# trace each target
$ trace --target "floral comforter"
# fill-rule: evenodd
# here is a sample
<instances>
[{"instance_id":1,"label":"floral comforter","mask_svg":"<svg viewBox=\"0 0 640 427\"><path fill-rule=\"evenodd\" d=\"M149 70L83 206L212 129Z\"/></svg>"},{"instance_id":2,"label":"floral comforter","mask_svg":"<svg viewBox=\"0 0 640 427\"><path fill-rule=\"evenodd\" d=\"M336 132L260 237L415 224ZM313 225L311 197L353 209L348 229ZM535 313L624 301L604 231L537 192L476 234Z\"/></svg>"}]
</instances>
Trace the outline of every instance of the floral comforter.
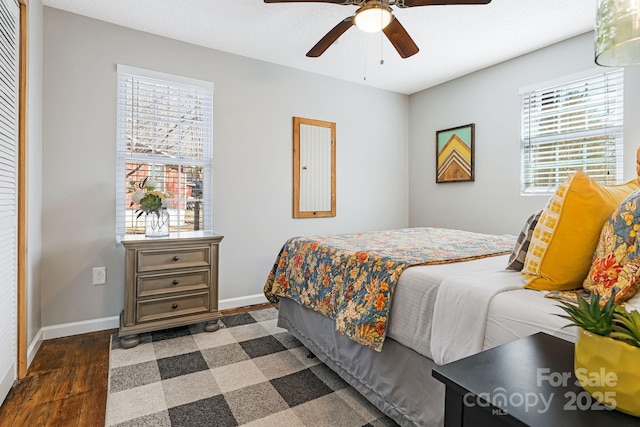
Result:
<instances>
[{"instance_id":1,"label":"floral comforter","mask_svg":"<svg viewBox=\"0 0 640 427\"><path fill-rule=\"evenodd\" d=\"M436 228L409 228L397 230L292 238L287 241L278 255L264 287L264 293L270 302L277 303L280 297L286 297L335 320L338 332L361 344L380 352L386 335L387 324L395 286L404 269L416 265L449 263L487 257L511 252L515 243L515 235L489 235L456 230Z\"/></svg>"}]
</instances>

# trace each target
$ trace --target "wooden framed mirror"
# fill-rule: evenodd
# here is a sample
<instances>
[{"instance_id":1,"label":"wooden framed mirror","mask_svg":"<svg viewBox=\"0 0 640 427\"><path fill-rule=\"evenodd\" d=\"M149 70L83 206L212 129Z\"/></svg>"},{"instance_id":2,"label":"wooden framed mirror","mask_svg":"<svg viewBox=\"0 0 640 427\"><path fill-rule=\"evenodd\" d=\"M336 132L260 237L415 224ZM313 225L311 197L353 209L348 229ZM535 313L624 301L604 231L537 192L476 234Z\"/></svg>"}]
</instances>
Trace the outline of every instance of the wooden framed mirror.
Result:
<instances>
[{"instance_id":1,"label":"wooden framed mirror","mask_svg":"<svg viewBox=\"0 0 640 427\"><path fill-rule=\"evenodd\" d=\"M303 218L336 217L336 175L335 171L336 145L336 123L297 117L293 117L293 218Z\"/></svg>"}]
</instances>

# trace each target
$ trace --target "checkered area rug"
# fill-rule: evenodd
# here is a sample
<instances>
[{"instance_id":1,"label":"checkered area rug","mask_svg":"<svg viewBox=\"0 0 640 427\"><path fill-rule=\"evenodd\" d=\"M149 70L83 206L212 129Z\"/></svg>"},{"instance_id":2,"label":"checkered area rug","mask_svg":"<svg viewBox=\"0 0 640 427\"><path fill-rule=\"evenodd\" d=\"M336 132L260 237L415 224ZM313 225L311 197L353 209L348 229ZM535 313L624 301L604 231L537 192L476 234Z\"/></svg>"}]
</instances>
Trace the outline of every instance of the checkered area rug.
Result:
<instances>
[{"instance_id":1,"label":"checkered area rug","mask_svg":"<svg viewBox=\"0 0 640 427\"><path fill-rule=\"evenodd\" d=\"M117 336L113 336L111 342L106 426L200 427L253 426L326 426L330 427L395 426L394 422L383 414L316 358L296 339L285 330L277 327L277 309L272 308L221 318L222 329L210 333L204 331L202 324L156 332L141 335L141 343L132 349L121 349Z\"/></svg>"}]
</instances>

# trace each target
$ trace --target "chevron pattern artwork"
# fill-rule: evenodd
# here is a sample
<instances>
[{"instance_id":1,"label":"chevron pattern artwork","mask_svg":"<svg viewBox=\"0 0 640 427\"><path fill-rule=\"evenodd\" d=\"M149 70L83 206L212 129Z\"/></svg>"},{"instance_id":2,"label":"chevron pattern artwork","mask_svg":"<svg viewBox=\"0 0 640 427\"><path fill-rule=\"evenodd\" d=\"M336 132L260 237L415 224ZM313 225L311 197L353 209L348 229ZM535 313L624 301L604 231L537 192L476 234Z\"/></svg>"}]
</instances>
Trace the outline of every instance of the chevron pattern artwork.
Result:
<instances>
[{"instance_id":1,"label":"chevron pattern artwork","mask_svg":"<svg viewBox=\"0 0 640 427\"><path fill-rule=\"evenodd\" d=\"M436 132L436 183L470 181L474 181L474 165L473 161L474 147L475 124L470 124L459 127L448 129Z\"/></svg>"}]
</instances>

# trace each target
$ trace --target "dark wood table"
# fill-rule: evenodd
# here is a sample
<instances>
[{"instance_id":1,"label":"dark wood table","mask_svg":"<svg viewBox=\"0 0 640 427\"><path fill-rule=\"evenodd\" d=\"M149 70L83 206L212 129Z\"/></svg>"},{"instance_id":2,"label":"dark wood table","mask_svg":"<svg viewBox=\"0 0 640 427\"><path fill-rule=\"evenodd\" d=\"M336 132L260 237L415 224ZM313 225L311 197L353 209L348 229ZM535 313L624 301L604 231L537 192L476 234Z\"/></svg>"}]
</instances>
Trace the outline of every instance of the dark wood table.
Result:
<instances>
[{"instance_id":1,"label":"dark wood table","mask_svg":"<svg viewBox=\"0 0 640 427\"><path fill-rule=\"evenodd\" d=\"M606 407L598 402L579 386L573 371L574 344L543 333L538 333L448 364L434 368L431 375L446 385L445 408L445 427L460 426L484 427L515 426L568 427L572 426L607 427L640 426L640 419Z\"/></svg>"}]
</instances>

